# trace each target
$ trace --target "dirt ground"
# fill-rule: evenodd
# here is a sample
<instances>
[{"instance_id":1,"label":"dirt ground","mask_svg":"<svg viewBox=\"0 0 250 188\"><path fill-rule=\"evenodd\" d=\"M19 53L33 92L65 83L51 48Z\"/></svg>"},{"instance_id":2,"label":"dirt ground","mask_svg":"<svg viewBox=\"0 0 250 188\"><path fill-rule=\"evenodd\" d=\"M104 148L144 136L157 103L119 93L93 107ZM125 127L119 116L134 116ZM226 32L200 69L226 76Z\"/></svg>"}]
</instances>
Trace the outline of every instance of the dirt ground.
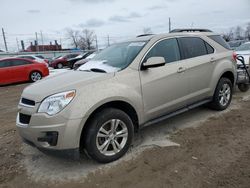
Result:
<instances>
[{"instance_id":1,"label":"dirt ground","mask_svg":"<svg viewBox=\"0 0 250 188\"><path fill-rule=\"evenodd\" d=\"M165 137L180 146L161 147L157 146L148 148L128 160L124 160L103 170L103 168L93 172L88 173L87 176L79 180L61 181L56 181L34 180L32 176L28 176L31 172L25 167L23 162L27 157L23 149L23 144L15 128L15 121L17 110L17 105L22 89L28 84L21 84L4 87L0 87L0 183L0 187L62 187L76 188L83 187L166 187L224 187L241 187L250 188L250 103L250 99L243 101L242 96L249 96L250 92L243 94L239 92L235 94L233 102L236 107L218 115L213 115L217 112L207 112L212 114L209 118L204 121L200 121L199 126L192 126L188 128L176 128ZM192 117L204 116L197 111L188 112ZM185 119L185 114L177 117L176 119ZM31 161L37 162L34 156ZM154 129L161 129L157 125ZM168 123L174 122L174 120L170 120ZM179 124L184 124L180 120Z\"/></svg>"}]
</instances>

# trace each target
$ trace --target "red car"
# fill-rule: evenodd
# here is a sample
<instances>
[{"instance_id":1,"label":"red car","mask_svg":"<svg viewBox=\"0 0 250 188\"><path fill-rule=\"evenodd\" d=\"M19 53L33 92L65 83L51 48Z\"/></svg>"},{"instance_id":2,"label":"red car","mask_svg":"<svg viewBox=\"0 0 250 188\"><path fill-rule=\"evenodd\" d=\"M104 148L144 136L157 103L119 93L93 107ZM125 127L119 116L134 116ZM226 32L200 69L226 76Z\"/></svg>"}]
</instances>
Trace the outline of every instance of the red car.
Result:
<instances>
[{"instance_id":1,"label":"red car","mask_svg":"<svg viewBox=\"0 0 250 188\"><path fill-rule=\"evenodd\" d=\"M17 58L6 58L4 59L0 59L0 85L8 84L12 83L28 81L34 82L39 80L43 77L49 75L49 71L47 65L44 63L39 63L35 61L29 59Z\"/></svg>"},{"instance_id":2,"label":"red car","mask_svg":"<svg viewBox=\"0 0 250 188\"><path fill-rule=\"evenodd\" d=\"M49 66L51 66L51 67L60 69L64 67L62 66L68 66L68 59L74 58L78 56L80 54L67 54L69 55L61 56L55 59L51 62L50 61Z\"/></svg>"}]
</instances>

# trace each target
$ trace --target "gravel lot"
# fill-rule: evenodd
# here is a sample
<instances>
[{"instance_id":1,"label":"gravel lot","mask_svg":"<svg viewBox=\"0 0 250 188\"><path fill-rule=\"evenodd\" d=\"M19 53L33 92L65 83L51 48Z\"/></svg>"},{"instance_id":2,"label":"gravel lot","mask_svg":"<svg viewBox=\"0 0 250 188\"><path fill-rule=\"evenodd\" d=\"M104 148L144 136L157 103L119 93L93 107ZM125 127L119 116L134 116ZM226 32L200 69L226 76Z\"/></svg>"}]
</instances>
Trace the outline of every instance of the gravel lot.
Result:
<instances>
[{"instance_id":1,"label":"gravel lot","mask_svg":"<svg viewBox=\"0 0 250 188\"><path fill-rule=\"evenodd\" d=\"M17 110L17 106L22 90L29 84L20 84L0 87L0 155L1 159L0 164L0 187L46 187L50 186L59 187L170 187L249 187L250 183L250 96L250 92L246 93L235 92L233 103L229 109L223 112L216 112L203 107L191 111L170 119L160 124L145 128L137 134L132 148L126 156L116 162L104 165L101 165L87 159L82 159L79 161L69 161L45 155L34 148L23 144L15 128L15 121Z\"/></svg>"}]
</instances>

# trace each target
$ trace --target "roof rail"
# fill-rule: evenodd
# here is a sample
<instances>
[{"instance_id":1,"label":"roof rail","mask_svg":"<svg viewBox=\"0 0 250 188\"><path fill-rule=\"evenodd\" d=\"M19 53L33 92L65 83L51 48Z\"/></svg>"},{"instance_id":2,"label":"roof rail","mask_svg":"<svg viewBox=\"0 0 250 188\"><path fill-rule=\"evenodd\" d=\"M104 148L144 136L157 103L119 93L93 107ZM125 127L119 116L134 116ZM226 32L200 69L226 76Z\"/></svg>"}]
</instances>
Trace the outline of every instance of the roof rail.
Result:
<instances>
[{"instance_id":1,"label":"roof rail","mask_svg":"<svg viewBox=\"0 0 250 188\"><path fill-rule=\"evenodd\" d=\"M137 38L141 37L155 35L153 34L143 34L136 36Z\"/></svg>"},{"instance_id":2,"label":"roof rail","mask_svg":"<svg viewBox=\"0 0 250 188\"><path fill-rule=\"evenodd\" d=\"M185 32L213 32L211 30L207 29L173 29L175 30L171 30L170 33Z\"/></svg>"}]
</instances>

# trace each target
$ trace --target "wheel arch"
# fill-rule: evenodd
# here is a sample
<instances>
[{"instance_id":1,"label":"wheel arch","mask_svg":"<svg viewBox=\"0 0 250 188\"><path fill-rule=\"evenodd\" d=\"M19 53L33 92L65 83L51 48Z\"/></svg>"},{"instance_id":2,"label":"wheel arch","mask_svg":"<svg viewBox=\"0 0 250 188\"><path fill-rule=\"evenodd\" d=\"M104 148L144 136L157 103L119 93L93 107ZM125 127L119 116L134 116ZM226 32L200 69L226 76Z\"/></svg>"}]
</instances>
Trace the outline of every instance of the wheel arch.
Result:
<instances>
[{"instance_id":1,"label":"wheel arch","mask_svg":"<svg viewBox=\"0 0 250 188\"><path fill-rule=\"evenodd\" d=\"M28 75L28 80L31 80L31 74L34 72L39 72L43 78L44 76L41 70L36 69L32 69L32 71L31 69Z\"/></svg>"},{"instance_id":2,"label":"wheel arch","mask_svg":"<svg viewBox=\"0 0 250 188\"><path fill-rule=\"evenodd\" d=\"M84 148L84 139L85 135L84 135L87 131L89 123L95 115L97 113L106 108L115 108L124 111L131 119L133 123L135 132L139 130L139 118L137 113L135 109L130 103L120 100L117 100L113 101L107 102L103 104L96 108L94 109L96 110L92 111L85 122L83 127L81 131L80 138L80 144L79 142L80 149Z\"/></svg>"},{"instance_id":3,"label":"wheel arch","mask_svg":"<svg viewBox=\"0 0 250 188\"><path fill-rule=\"evenodd\" d=\"M221 80L222 77L227 78L231 81L231 82L233 86L236 80L235 81L235 77L232 71L227 71L223 73L220 78Z\"/></svg>"}]
</instances>

